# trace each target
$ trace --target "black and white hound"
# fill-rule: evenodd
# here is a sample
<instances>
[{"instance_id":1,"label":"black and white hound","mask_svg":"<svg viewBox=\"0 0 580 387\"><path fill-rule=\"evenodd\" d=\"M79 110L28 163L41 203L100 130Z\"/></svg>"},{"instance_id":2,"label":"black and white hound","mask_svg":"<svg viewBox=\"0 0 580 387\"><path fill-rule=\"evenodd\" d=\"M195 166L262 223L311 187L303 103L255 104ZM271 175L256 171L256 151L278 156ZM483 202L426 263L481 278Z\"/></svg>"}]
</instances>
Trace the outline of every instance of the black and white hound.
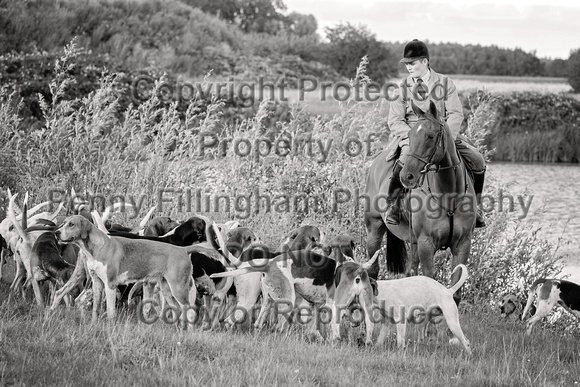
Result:
<instances>
[{"instance_id":1,"label":"black and white hound","mask_svg":"<svg viewBox=\"0 0 580 387\"><path fill-rule=\"evenodd\" d=\"M534 295L537 295L536 313L526 322L526 334L530 335L534 325L544 317L548 315L557 303L577 318L580 319L580 285L569 281L558 279L550 279L540 278L533 283L530 289L526 305L523 312L522 316L526 316L528 311L532 306L534 299Z\"/></svg>"}]
</instances>

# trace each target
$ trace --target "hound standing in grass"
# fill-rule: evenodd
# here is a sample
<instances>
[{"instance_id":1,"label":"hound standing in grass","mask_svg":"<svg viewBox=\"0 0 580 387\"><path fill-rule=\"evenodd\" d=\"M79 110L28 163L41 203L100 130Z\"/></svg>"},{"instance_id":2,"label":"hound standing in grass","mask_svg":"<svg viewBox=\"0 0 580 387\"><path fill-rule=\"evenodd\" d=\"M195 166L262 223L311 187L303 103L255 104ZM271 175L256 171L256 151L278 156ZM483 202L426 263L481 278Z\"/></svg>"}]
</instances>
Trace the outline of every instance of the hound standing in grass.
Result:
<instances>
[{"instance_id":1,"label":"hound standing in grass","mask_svg":"<svg viewBox=\"0 0 580 387\"><path fill-rule=\"evenodd\" d=\"M339 309L344 310L357 296L365 315L366 332L366 344L371 344L374 318L370 318L376 308L383 315L381 331L377 340L377 344L381 345L386 337L388 321L395 322L397 331L397 343L399 348L404 348L407 323L415 317L414 312L421 310L428 312L433 311L437 308L442 312L449 329L454 336L449 343L461 343L467 353L471 355L470 343L464 335L459 322L459 314L453 295L463 284L468 278L466 265L461 264L456 267L454 271L461 269L461 276L458 282L451 288L447 288L433 279L425 276L417 276L393 280L375 281L368 276L367 269L372 267L373 261L377 259L378 252L372 259L363 265L352 262L343 264L335 275L336 293L333 313L336 317ZM336 337L338 332L337 319L334 323L333 336Z\"/></svg>"},{"instance_id":2,"label":"hound standing in grass","mask_svg":"<svg viewBox=\"0 0 580 387\"><path fill-rule=\"evenodd\" d=\"M523 316L526 316L528 311L533 307L534 295L538 296L537 297L536 313L526 322L526 334L530 335L534 325L544 317L546 317L557 303L577 318L580 319L580 285L569 281L557 279L550 279L540 278L533 283L530 289L526 305L523 312Z\"/></svg>"},{"instance_id":3,"label":"hound standing in grass","mask_svg":"<svg viewBox=\"0 0 580 387\"><path fill-rule=\"evenodd\" d=\"M67 218L56 231L57 238L61 241L77 244L85 255L87 260L87 267L93 281L93 292L95 299L93 303L93 321L97 318L100 296L103 285L106 294L107 314L109 319L113 319L115 315L116 287L122 284L126 284L146 279L158 281L164 296L173 304L175 300L182 309L182 321L186 327L186 314L190 305L194 305L196 294L192 276L192 265L188 253L195 250L197 246L185 247L179 247L168 244L147 240L136 240L106 235L81 215L74 215Z\"/></svg>"}]
</instances>

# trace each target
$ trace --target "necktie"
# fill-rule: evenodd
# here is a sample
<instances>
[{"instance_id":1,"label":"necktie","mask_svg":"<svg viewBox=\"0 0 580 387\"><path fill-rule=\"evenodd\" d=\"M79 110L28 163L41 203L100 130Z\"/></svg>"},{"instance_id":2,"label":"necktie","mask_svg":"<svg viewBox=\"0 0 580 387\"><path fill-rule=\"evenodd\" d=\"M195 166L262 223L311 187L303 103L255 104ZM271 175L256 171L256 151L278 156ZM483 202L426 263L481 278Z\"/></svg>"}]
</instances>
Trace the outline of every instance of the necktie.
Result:
<instances>
[{"instance_id":1,"label":"necktie","mask_svg":"<svg viewBox=\"0 0 580 387\"><path fill-rule=\"evenodd\" d=\"M416 82L416 94L419 96L421 101L427 100L426 99L426 95L427 97L428 91L427 86L426 86L421 78L418 78Z\"/></svg>"}]
</instances>

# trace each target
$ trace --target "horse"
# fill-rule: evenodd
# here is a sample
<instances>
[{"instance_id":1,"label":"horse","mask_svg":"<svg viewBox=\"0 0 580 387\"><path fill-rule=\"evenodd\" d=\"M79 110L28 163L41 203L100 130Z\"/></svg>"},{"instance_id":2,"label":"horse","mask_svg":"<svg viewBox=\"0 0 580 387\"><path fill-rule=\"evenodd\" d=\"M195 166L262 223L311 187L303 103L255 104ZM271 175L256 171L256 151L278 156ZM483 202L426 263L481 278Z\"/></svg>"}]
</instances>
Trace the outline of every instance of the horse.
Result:
<instances>
[{"instance_id":1,"label":"horse","mask_svg":"<svg viewBox=\"0 0 580 387\"><path fill-rule=\"evenodd\" d=\"M438 114L435 104L431 100L428 112L424 112L412 102L412 108L419 119L409 132L409 152L405 163L400 173L401 182L408 193L402 198L400 225L386 224L386 209L379 206L381 199L386 199L393 162L387 159L389 148L382 152L373 162L370 168L365 191L367 197L372 205L365 206L365 224L367 231L367 256L372 257L381 246L385 232L387 234L386 253L387 269L393 273L418 274L419 262L424 275L433 278L434 272L433 258L437 250L451 249L453 267L466 263L470 253L472 234L474 229L477 209L475 192L465 165L457 152L453 138L446 123ZM378 259L369 270L369 275L376 279L379 271ZM409 242L411 250L411 262L406 262L407 254L405 242ZM461 298L461 289L453 295L458 305ZM452 285L458 281L460 276L458 271L452 278Z\"/></svg>"}]
</instances>

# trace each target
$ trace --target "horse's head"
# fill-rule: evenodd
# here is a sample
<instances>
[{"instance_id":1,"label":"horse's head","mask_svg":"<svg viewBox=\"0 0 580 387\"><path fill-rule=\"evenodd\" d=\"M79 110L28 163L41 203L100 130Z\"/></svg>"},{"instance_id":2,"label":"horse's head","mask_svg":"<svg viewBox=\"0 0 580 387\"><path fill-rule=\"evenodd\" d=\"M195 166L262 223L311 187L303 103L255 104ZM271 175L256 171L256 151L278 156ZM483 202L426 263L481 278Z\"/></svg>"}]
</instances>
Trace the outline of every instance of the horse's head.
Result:
<instances>
[{"instance_id":1,"label":"horse's head","mask_svg":"<svg viewBox=\"0 0 580 387\"><path fill-rule=\"evenodd\" d=\"M446 140L445 131L446 123L438 117L437 109L433 101L430 101L430 106L429 111L424 112L411 101L412 108L418 118L418 122L412 127L408 134L409 138L409 151L408 156L400 175L401 181L404 186L408 188L416 188L421 180L420 177L427 171L430 166L438 164L444 157L446 150Z\"/></svg>"}]
</instances>

